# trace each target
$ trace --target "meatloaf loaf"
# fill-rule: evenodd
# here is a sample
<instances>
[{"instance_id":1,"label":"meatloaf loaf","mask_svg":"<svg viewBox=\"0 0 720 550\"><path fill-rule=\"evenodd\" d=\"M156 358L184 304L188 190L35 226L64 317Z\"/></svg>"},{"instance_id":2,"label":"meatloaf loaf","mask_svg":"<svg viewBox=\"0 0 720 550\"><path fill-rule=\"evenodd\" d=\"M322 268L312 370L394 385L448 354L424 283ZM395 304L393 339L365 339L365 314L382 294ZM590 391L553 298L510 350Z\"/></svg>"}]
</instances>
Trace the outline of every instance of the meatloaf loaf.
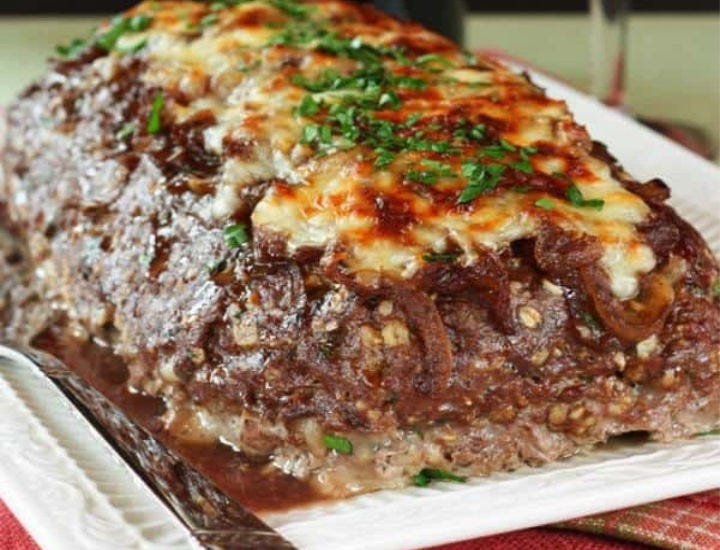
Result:
<instances>
[{"instance_id":1,"label":"meatloaf loaf","mask_svg":"<svg viewBox=\"0 0 720 550\"><path fill-rule=\"evenodd\" d=\"M551 461L625 432L644 431L660 441L685 437L720 426L720 296L718 263L699 234L665 204L670 192L660 179L639 184L575 121L564 104L494 60L469 54L440 36L366 6L337 1L229 0L217 2L146 2L101 26L90 39L60 47L49 72L8 108L1 191L3 224L17 242L4 238L2 317L6 339L30 342L42 330L106 347L128 366L127 389L163 399L162 429L179 442L226 446L268 475L282 471L332 497L473 475Z\"/></svg>"}]
</instances>

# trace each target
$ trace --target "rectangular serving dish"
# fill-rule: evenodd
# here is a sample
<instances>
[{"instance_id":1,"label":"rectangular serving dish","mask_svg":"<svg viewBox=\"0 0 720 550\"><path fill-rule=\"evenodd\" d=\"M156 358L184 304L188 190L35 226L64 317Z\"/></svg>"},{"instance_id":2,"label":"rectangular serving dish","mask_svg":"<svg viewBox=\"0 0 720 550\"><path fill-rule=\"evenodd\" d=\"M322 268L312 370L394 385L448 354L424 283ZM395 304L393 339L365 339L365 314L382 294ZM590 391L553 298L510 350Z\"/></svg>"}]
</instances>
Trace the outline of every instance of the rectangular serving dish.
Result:
<instances>
[{"instance_id":1,"label":"rectangular serving dish","mask_svg":"<svg viewBox=\"0 0 720 550\"><path fill-rule=\"evenodd\" d=\"M261 518L299 548L386 549L416 548L513 530L653 501L691 492L720 487L720 435L663 445L622 439L570 459L539 468L528 468L471 480L465 485L437 484L431 487L379 492L333 503L320 504L268 515ZM44 548L97 548L100 540L105 548L194 548L203 536L196 524L178 521L100 436L54 385L41 376L28 376L28 370L17 360L0 365L0 495ZM672 203L685 218L701 231L715 252L720 252L720 169L627 118L549 77L533 73L533 79L553 97L565 99L579 122L587 125L594 138L609 144L610 150L640 182L658 175L672 187ZM176 516L184 513L175 507Z\"/></svg>"}]
</instances>

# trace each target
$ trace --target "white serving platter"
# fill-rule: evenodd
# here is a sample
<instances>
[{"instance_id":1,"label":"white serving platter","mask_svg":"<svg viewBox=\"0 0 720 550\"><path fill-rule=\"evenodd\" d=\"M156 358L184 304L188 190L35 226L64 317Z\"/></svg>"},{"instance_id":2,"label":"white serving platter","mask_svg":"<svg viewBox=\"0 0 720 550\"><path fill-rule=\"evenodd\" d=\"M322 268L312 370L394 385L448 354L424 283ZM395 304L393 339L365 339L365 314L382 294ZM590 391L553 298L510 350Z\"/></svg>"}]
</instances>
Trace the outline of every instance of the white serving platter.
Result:
<instances>
[{"instance_id":1,"label":"white serving platter","mask_svg":"<svg viewBox=\"0 0 720 550\"><path fill-rule=\"evenodd\" d=\"M720 435L667 444L615 443L542 468L528 468L470 481L466 485L438 484L429 488L379 492L335 503L319 505L263 516L265 521L302 549L406 549L423 547L529 527L720 487ZM197 548L183 527L50 382L18 363L0 361L0 495L44 550L138 548L176 549ZM610 150L633 175L641 181L660 176L673 190L672 203L684 217L700 230L716 252L720 253L720 169L602 104L544 75L532 74L535 81L547 89L549 96L565 99L579 122L586 124L594 138L609 144Z\"/></svg>"}]
</instances>

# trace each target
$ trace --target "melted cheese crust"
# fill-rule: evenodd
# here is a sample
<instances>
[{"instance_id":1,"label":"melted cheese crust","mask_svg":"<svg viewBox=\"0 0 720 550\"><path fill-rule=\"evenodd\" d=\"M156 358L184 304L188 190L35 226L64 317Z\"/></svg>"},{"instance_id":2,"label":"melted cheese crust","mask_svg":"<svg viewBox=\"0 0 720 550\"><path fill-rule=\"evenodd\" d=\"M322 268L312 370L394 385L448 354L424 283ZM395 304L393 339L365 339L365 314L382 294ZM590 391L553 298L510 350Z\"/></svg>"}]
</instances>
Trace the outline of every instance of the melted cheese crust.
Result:
<instances>
[{"instance_id":1,"label":"melted cheese crust","mask_svg":"<svg viewBox=\"0 0 720 550\"><path fill-rule=\"evenodd\" d=\"M311 17L340 34L375 46L403 44L418 53L439 54L452 63L428 68L409 67L391 58L383 61L389 70L428 81L425 89L397 88L401 106L376 113L378 117L401 122L414 113L441 127L460 117L482 122L497 137L518 146L538 149L529 159L535 173L526 177L508 168L500 186L463 205L456 199L469 182L461 174L462 156L411 150L399 153L388 168L374 169L372 149L359 144L348 148L334 136L335 148L320 156L302 142L303 128L311 121L296 114L296 108L309 92L292 82L297 73L314 79L329 67L345 74L358 68L358 61L322 52L311 43L303 46L269 45L284 25L294 25L290 16L266 2L254 1L211 12L208 4L189 2L143 3L132 13L152 13L153 23L144 33L121 37L120 47L147 38L147 47L138 54L147 58L146 84L184 95L185 102L167 102L165 113L180 122L203 110L213 112L217 123L205 131L205 146L224 160L216 186L213 215L224 225L242 205L242 188L272 181L251 215L253 238L281 238L288 258L309 247L322 249L324 262L342 261L350 272L375 271L394 277L412 277L423 264L424 254L462 251L458 261L470 265L483 249L501 250L516 239L533 238L548 223L597 238L603 248L602 264L617 298L629 299L638 293L638 277L654 268L656 259L636 228L649 216L649 208L639 197L624 189L605 163L590 155L591 142L585 130L574 121L564 102L550 99L527 79L486 58L469 65L462 52L446 40L419 27L340 2L322 1L312 3ZM407 171L426 159L451 165L458 176L441 178L431 186L407 180ZM565 180L553 177L559 172L572 181L585 198L605 201L601 210L575 206L564 197ZM312 94L316 101L329 105L342 101L343 92L331 91ZM229 142L244 144L242 158L225 153ZM212 12L215 21L200 31L192 26ZM539 198L552 200L551 209L538 206ZM518 159L511 154L499 163ZM512 190L519 184L530 189Z\"/></svg>"}]
</instances>

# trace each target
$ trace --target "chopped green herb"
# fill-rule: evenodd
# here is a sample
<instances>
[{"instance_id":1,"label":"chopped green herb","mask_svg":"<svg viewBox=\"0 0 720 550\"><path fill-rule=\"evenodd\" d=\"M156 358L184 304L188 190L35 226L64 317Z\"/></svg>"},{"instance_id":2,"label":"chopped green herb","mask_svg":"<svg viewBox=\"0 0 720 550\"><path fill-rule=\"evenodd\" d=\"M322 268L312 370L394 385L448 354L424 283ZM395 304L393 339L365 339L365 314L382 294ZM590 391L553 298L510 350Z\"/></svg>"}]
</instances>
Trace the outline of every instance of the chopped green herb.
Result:
<instances>
[{"instance_id":1,"label":"chopped green herb","mask_svg":"<svg viewBox=\"0 0 720 550\"><path fill-rule=\"evenodd\" d=\"M455 177L456 175L451 165L446 163L430 159L422 159L420 162L422 165L430 168L436 171L440 177Z\"/></svg>"},{"instance_id":2,"label":"chopped green herb","mask_svg":"<svg viewBox=\"0 0 720 550\"><path fill-rule=\"evenodd\" d=\"M484 124L477 124L471 129L469 134L473 139L480 140L484 138L486 128Z\"/></svg>"},{"instance_id":3,"label":"chopped green herb","mask_svg":"<svg viewBox=\"0 0 720 550\"><path fill-rule=\"evenodd\" d=\"M483 148L480 153L483 156L494 158L503 158L507 153L506 149L500 145L490 145Z\"/></svg>"},{"instance_id":4,"label":"chopped green herb","mask_svg":"<svg viewBox=\"0 0 720 550\"><path fill-rule=\"evenodd\" d=\"M304 19L308 14L308 7L293 0L267 0L271 5L277 9L296 19Z\"/></svg>"},{"instance_id":5,"label":"chopped green herb","mask_svg":"<svg viewBox=\"0 0 720 550\"><path fill-rule=\"evenodd\" d=\"M323 437L324 444L328 449L333 450L340 454L349 455L353 453L353 447L352 443L349 439L342 437L333 435L325 434Z\"/></svg>"},{"instance_id":6,"label":"chopped green herb","mask_svg":"<svg viewBox=\"0 0 720 550\"><path fill-rule=\"evenodd\" d=\"M57 53L61 56L65 58L74 59L78 57L87 46L87 42L82 39L76 38L71 41L69 45L59 45L55 48Z\"/></svg>"},{"instance_id":7,"label":"chopped green herb","mask_svg":"<svg viewBox=\"0 0 720 550\"><path fill-rule=\"evenodd\" d=\"M485 135L485 130L486 128L484 124L477 124L468 129L469 128L459 128L453 132L453 136L458 139L473 139L478 141L483 139Z\"/></svg>"},{"instance_id":8,"label":"chopped green herb","mask_svg":"<svg viewBox=\"0 0 720 550\"><path fill-rule=\"evenodd\" d=\"M414 485L421 487L427 487L433 480L450 481L460 483L466 483L466 478L441 469L426 468L422 470L412 478Z\"/></svg>"},{"instance_id":9,"label":"chopped green herb","mask_svg":"<svg viewBox=\"0 0 720 550\"><path fill-rule=\"evenodd\" d=\"M109 30L97 37L96 44L105 51L111 51L115 46L121 36L130 29L129 24L129 19L122 17L117 17L112 20L112 25Z\"/></svg>"},{"instance_id":10,"label":"chopped green herb","mask_svg":"<svg viewBox=\"0 0 720 550\"><path fill-rule=\"evenodd\" d=\"M476 198L481 194L492 190L498 185L500 178L505 170L505 166L498 164L493 164L485 165L470 161L463 163L462 174L469 180L468 184L458 197L457 202L461 204L470 202Z\"/></svg>"},{"instance_id":11,"label":"chopped green herb","mask_svg":"<svg viewBox=\"0 0 720 550\"><path fill-rule=\"evenodd\" d=\"M543 209L547 210L551 210L555 207L555 202L551 199L548 197L542 197L534 202L534 205Z\"/></svg>"},{"instance_id":12,"label":"chopped green herb","mask_svg":"<svg viewBox=\"0 0 720 550\"><path fill-rule=\"evenodd\" d=\"M720 429L714 429L716 430L712 430L695 434L695 437L702 437L707 436L720 435Z\"/></svg>"},{"instance_id":13,"label":"chopped green herb","mask_svg":"<svg viewBox=\"0 0 720 550\"><path fill-rule=\"evenodd\" d=\"M133 123L126 123L116 134L115 138L119 141L123 141L129 137L134 133L136 129L136 125Z\"/></svg>"},{"instance_id":14,"label":"chopped green herb","mask_svg":"<svg viewBox=\"0 0 720 550\"><path fill-rule=\"evenodd\" d=\"M164 96L162 91L158 91L154 97L147 125L147 130L149 134L154 135L159 133L162 129L162 123L161 116L164 105Z\"/></svg>"},{"instance_id":15,"label":"chopped green herb","mask_svg":"<svg viewBox=\"0 0 720 550\"><path fill-rule=\"evenodd\" d=\"M314 115L318 113L321 108L321 104L310 95L306 95L303 99L296 111L298 115L305 117L309 117Z\"/></svg>"},{"instance_id":16,"label":"chopped green herb","mask_svg":"<svg viewBox=\"0 0 720 550\"><path fill-rule=\"evenodd\" d=\"M311 124L303 127L303 134L301 142L302 143L310 145L329 145L332 141L332 130L329 126L317 124Z\"/></svg>"},{"instance_id":17,"label":"chopped green herb","mask_svg":"<svg viewBox=\"0 0 720 550\"><path fill-rule=\"evenodd\" d=\"M215 0L210 4L210 9L216 11L228 7L236 6L242 4L247 3L254 0Z\"/></svg>"},{"instance_id":18,"label":"chopped green herb","mask_svg":"<svg viewBox=\"0 0 720 550\"><path fill-rule=\"evenodd\" d=\"M134 44L130 46L118 47L117 50L122 53L133 54L138 52L147 46L148 41L147 39L143 39Z\"/></svg>"},{"instance_id":19,"label":"chopped green herb","mask_svg":"<svg viewBox=\"0 0 720 550\"><path fill-rule=\"evenodd\" d=\"M533 167L529 160L521 160L511 164L512 168L519 171L530 174L534 171Z\"/></svg>"},{"instance_id":20,"label":"chopped green herb","mask_svg":"<svg viewBox=\"0 0 720 550\"><path fill-rule=\"evenodd\" d=\"M416 181L422 183L426 185L431 185L436 183L439 177L437 172L430 170L409 170L405 173L405 177L407 180Z\"/></svg>"},{"instance_id":21,"label":"chopped green herb","mask_svg":"<svg viewBox=\"0 0 720 550\"><path fill-rule=\"evenodd\" d=\"M404 124L405 129L406 128L410 128L416 124L421 120L422 116L422 114L417 112L410 115L409 115Z\"/></svg>"},{"instance_id":22,"label":"chopped green herb","mask_svg":"<svg viewBox=\"0 0 720 550\"><path fill-rule=\"evenodd\" d=\"M422 256L422 259L426 262L432 263L435 262L448 262L446 263L454 262L460 255L460 253L444 253L440 254L430 253Z\"/></svg>"},{"instance_id":23,"label":"chopped green herb","mask_svg":"<svg viewBox=\"0 0 720 550\"><path fill-rule=\"evenodd\" d=\"M391 78L390 83L402 87L411 89L420 90L427 88L427 82L421 78L402 76L395 76Z\"/></svg>"},{"instance_id":24,"label":"chopped green herb","mask_svg":"<svg viewBox=\"0 0 720 550\"><path fill-rule=\"evenodd\" d=\"M378 107L389 107L394 110L398 109L402 103L400 99L397 94L393 91L383 92L378 101Z\"/></svg>"},{"instance_id":25,"label":"chopped green herb","mask_svg":"<svg viewBox=\"0 0 720 550\"><path fill-rule=\"evenodd\" d=\"M249 241L249 238L247 234L245 224L239 223L227 227L224 231L224 238L228 247L232 249L238 248Z\"/></svg>"},{"instance_id":26,"label":"chopped green herb","mask_svg":"<svg viewBox=\"0 0 720 550\"><path fill-rule=\"evenodd\" d=\"M450 67L453 65L451 61L445 57L432 53L422 55L415 59L415 64L421 67L433 69L433 66Z\"/></svg>"},{"instance_id":27,"label":"chopped green herb","mask_svg":"<svg viewBox=\"0 0 720 550\"><path fill-rule=\"evenodd\" d=\"M529 146L527 147L522 147L519 154L521 159L524 160L528 160L530 155L537 153L537 148Z\"/></svg>"},{"instance_id":28,"label":"chopped green herb","mask_svg":"<svg viewBox=\"0 0 720 550\"><path fill-rule=\"evenodd\" d=\"M586 207L598 210L602 210L605 201L601 199L585 199L578 187L573 183L566 191L566 196L573 206L580 207Z\"/></svg>"},{"instance_id":29,"label":"chopped green herb","mask_svg":"<svg viewBox=\"0 0 720 550\"><path fill-rule=\"evenodd\" d=\"M499 141L500 146L505 150L511 152L516 151L516 146L509 142L504 139L501 138Z\"/></svg>"},{"instance_id":30,"label":"chopped green herb","mask_svg":"<svg viewBox=\"0 0 720 550\"><path fill-rule=\"evenodd\" d=\"M385 149L376 149L377 156L374 164L376 168L380 169L388 167L395 160L396 156L395 154Z\"/></svg>"},{"instance_id":31,"label":"chopped green herb","mask_svg":"<svg viewBox=\"0 0 720 550\"><path fill-rule=\"evenodd\" d=\"M141 32L147 29L150 25L152 21L152 17L146 14L143 13L132 16L128 21L128 30L135 32Z\"/></svg>"},{"instance_id":32,"label":"chopped green herb","mask_svg":"<svg viewBox=\"0 0 720 550\"><path fill-rule=\"evenodd\" d=\"M210 13L201 18L198 25L201 30L204 30L218 22L218 15L215 13Z\"/></svg>"}]
</instances>

